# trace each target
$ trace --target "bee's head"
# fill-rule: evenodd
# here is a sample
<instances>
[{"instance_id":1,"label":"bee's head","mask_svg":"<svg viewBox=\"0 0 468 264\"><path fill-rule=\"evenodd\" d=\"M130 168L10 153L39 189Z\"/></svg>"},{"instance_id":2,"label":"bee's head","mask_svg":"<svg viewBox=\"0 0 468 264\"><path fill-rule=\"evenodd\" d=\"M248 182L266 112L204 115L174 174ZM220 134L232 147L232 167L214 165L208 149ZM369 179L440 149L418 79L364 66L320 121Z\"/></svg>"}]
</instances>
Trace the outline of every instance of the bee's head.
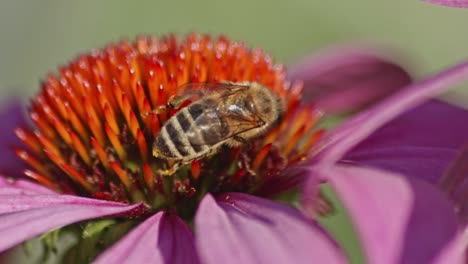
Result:
<instances>
[{"instance_id":1,"label":"bee's head","mask_svg":"<svg viewBox=\"0 0 468 264\"><path fill-rule=\"evenodd\" d=\"M268 88L257 83L252 83L251 88L251 97L250 106L257 115L267 124L274 124L283 113L284 111L284 103L278 95Z\"/></svg>"}]
</instances>

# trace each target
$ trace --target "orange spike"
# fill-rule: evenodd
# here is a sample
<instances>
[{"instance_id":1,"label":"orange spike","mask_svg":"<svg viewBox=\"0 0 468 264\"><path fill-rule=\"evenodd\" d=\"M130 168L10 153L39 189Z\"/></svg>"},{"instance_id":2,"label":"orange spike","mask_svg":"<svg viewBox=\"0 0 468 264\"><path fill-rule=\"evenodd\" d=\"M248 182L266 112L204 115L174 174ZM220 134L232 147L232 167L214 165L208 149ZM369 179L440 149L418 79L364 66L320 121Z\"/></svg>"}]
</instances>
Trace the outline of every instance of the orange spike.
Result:
<instances>
[{"instance_id":1,"label":"orange spike","mask_svg":"<svg viewBox=\"0 0 468 264\"><path fill-rule=\"evenodd\" d=\"M88 125L92 133L92 134L96 139L102 146L106 146L106 142L104 133L103 133L101 125L96 123L92 121L90 116L88 116L87 123L88 121Z\"/></svg>"},{"instance_id":2,"label":"orange spike","mask_svg":"<svg viewBox=\"0 0 468 264\"><path fill-rule=\"evenodd\" d=\"M168 79L167 84L165 87L166 100L170 98L176 94L177 85L177 81L175 77L171 76L172 77ZM167 104L167 102L164 103Z\"/></svg>"},{"instance_id":3,"label":"orange spike","mask_svg":"<svg viewBox=\"0 0 468 264\"><path fill-rule=\"evenodd\" d=\"M49 159L56 165L59 167L62 165L60 164L64 164L66 163L62 156L54 154L54 153L46 149L44 149L44 152Z\"/></svg>"},{"instance_id":4,"label":"orange spike","mask_svg":"<svg viewBox=\"0 0 468 264\"><path fill-rule=\"evenodd\" d=\"M254 171L258 171L258 170L262 164L266 156L270 150L272 146L271 142L270 144L264 145L257 154L253 162L252 163L252 168Z\"/></svg>"},{"instance_id":5,"label":"orange spike","mask_svg":"<svg viewBox=\"0 0 468 264\"><path fill-rule=\"evenodd\" d=\"M156 107L158 102L158 92L157 92L159 88L158 88L160 84L155 76L155 71L152 69L150 69L148 73L148 88L151 101L153 107Z\"/></svg>"},{"instance_id":6,"label":"orange spike","mask_svg":"<svg viewBox=\"0 0 468 264\"><path fill-rule=\"evenodd\" d=\"M279 126L276 127L269 131L265 137L264 141L264 145L272 143L276 140L280 132L281 127Z\"/></svg>"},{"instance_id":7,"label":"orange spike","mask_svg":"<svg viewBox=\"0 0 468 264\"><path fill-rule=\"evenodd\" d=\"M91 137L91 143L92 145L94 150L95 150L98 157L101 162L106 169L109 169L109 161L107 155L107 154L100 144L97 141L94 137Z\"/></svg>"},{"instance_id":8,"label":"orange spike","mask_svg":"<svg viewBox=\"0 0 468 264\"><path fill-rule=\"evenodd\" d=\"M133 111L127 96L125 94L123 95L122 96L122 108L121 110L124 116L130 130L134 138L136 138L137 131L139 128L138 120L137 120L135 115Z\"/></svg>"},{"instance_id":9,"label":"orange spike","mask_svg":"<svg viewBox=\"0 0 468 264\"><path fill-rule=\"evenodd\" d=\"M318 110L314 110L310 109L312 110L309 113L309 117L307 118L303 121L306 125L305 126L305 131L308 131L313 128L321 117L322 119L322 117L324 113L322 111Z\"/></svg>"},{"instance_id":10,"label":"orange spike","mask_svg":"<svg viewBox=\"0 0 468 264\"><path fill-rule=\"evenodd\" d=\"M72 109L74 110L81 120L86 120L86 113L81 101L80 101L78 96L74 93L73 89L69 88L65 88L67 89L64 89L64 93L67 100L70 104Z\"/></svg>"},{"instance_id":11,"label":"orange spike","mask_svg":"<svg viewBox=\"0 0 468 264\"><path fill-rule=\"evenodd\" d=\"M135 139L137 136L137 131L140 130L140 126L138 122L138 120L135 114L132 110L130 110L129 117L129 127L132 134Z\"/></svg>"},{"instance_id":12,"label":"orange spike","mask_svg":"<svg viewBox=\"0 0 468 264\"><path fill-rule=\"evenodd\" d=\"M160 132L161 126L159 119L157 115L153 113L150 114L150 119L151 125L148 127L150 127L152 131L152 135L156 136Z\"/></svg>"},{"instance_id":13,"label":"orange spike","mask_svg":"<svg viewBox=\"0 0 468 264\"><path fill-rule=\"evenodd\" d=\"M94 186L87 181L85 175L70 165L66 164L63 164L60 166L62 170L70 176L70 178L87 190L90 193L95 193Z\"/></svg>"},{"instance_id":14,"label":"orange spike","mask_svg":"<svg viewBox=\"0 0 468 264\"><path fill-rule=\"evenodd\" d=\"M107 103L105 103L104 106L104 113L106 122L112 129L116 134L120 134L120 130L112 110L111 109Z\"/></svg>"},{"instance_id":15,"label":"orange spike","mask_svg":"<svg viewBox=\"0 0 468 264\"><path fill-rule=\"evenodd\" d=\"M325 131L326 130L322 129L313 134L309 139L302 147L298 152L298 153L302 154L306 154L318 140L325 132Z\"/></svg>"},{"instance_id":16,"label":"orange spike","mask_svg":"<svg viewBox=\"0 0 468 264\"><path fill-rule=\"evenodd\" d=\"M65 103L66 110L67 110L70 122L73 128L81 138L81 139L85 141L86 144L89 143L88 138L89 140L89 136L87 130L83 125L77 114L75 113L68 103L66 105Z\"/></svg>"},{"instance_id":17,"label":"orange spike","mask_svg":"<svg viewBox=\"0 0 468 264\"><path fill-rule=\"evenodd\" d=\"M89 166L93 165L92 164L92 160L90 156L89 155L88 150L84 144L83 144L79 138L73 131L69 131L69 132L74 149L79 155L85 163Z\"/></svg>"},{"instance_id":18,"label":"orange spike","mask_svg":"<svg viewBox=\"0 0 468 264\"><path fill-rule=\"evenodd\" d=\"M144 179L146 184L150 190L154 189L154 177L153 172L151 168L147 163L143 163L143 167Z\"/></svg>"},{"instance_id":19,"label":"orange spike","mask_svg":"<svg viewBox=\"0 0 468 264\"><path fill-rule=\"evenodd\" d=\"M115 161L110 161L109 163L112 168L120 180L127 190L131 190L131 181L128 175L125 170L121 167L120 163Z\"/></svg>"},{"instance_id":20,"label":"orange spike","mask_svg":"<svg viewBox=\"0 0 468 264\"><path fill-rule=\"evenodd\" d=\"M186 58L183 51L178 56L178 62L177 64L178 66L176 75L177 79L177 87L178 87L188 82L189 80L189 70L187 66L187 64L185 60Z\"/></svg>"},{"instance_id":21,"label":"orange spike","mask_svg":"<svg viewBox=\"0 0 468 264\"><path fill-rule=\"evenodd\" d=\"M30 148L34 151L33 152L39 155L42 155L42 146L41 144L33 133L28 132L20 128L16 128L15 131L16 136L22 141Z\"/></svg>"},{"instance_id":22,"label":"orange spike","mask_svg":"<svg viewBox=\"0 0 468 264\"><path fill-rule=\"evenodd\" d=\"M236 172L232 177L230 181L231 184L235 184L239 182L246 174L246 170L242 168L239 168Z\"/></svg>"},{"instance_id":23,"label":"orange spike","mask_svg":"<svg viewBox=\"0 0 468 264\"><path fill-rule=\"evenodd\" d=\"M109 140L111 143L120 159L120 160L125 161L127 158L127 154L120 141L117 134L113 131L107 123L103 126L105 126L105 130Z\"/></svg>"},{"instance_id":24,"label":"orange spike","mask_svg":"<svg viewBox=\"0 0 468 264\"><path fill-rule=\"evenodd\" d=\"M24 173L27 177L32 179L41 184L49 188L58 192L62 192L62 189L52 181L39 173L29 170L25 169Z\"/></svg>"},{"instance_id":25,"label":"orange spike","mask_svg":"<svg viewBox=\"0 0 468 264\"><path fill-rule=\"evenodd\" d=\"M113 79L112 82L112 87L113 93L115 96L116 101L119 108L122 109L122 91L118 82L116 79Z\"/></svg>"},{"instance_id":26,"label":"orange spike","mask_svg":"<svg viewBox=\"0 0 468 264\"><path fill-rule=\"evenodd\" d=\"M60 115L64 120L68 120L68 114L65 107L64 103L59 96L55 93L54 89L53 89L49 87L45 89L45 93L48 97L51 100L49 100L54 107Z\"/></svg>"},{"instance_id":27,"label":"orange spike","mask_svg":"<svg viewBox=\"0 0 468 264\"><path fill-rule=\"evenodd\" d=\"M39 141L42 145L43 146L43 150L48 150L48 151L53 153L54 155L61 156L61 153L56 144L55 144L39 132L38 131L34 131L35 135Z\"/></svg>"},{"instance_id":28,"label":"orange spike","mask_svg":"<svg viewBox=\"0 0 468 264\"><path fill-rule=\"evenodd\" d=\"M90 121L94 123L95 125L101 129L101 124L100 115L94 110L96 110L89 99L89 97L84 97L83 99L83 103ZM91 97L93 97L92 95Z\"/></svg>"},{"instance_id":29,"label":"orange spike","mask_svg":"<svg viewBox=\"0 0 468 264\"><path fill-rule=\"evenodd\" d=\"M287 106L287 110L279 126L280 126L280 133L284 131L288 126L289 123L291 122L292 118L294 115L299 106L299 101L298 101L292 100L294 101L289 101Z\"/></svg>"},{"instance_id":30,"label":"orange spike","mask_svg":"<svg viewBox=\"0 0 468 264\"><path fill-rule=\"evenodd\" d=\"M59 119L51 114L50 117L52 125L53 125L58 133L66 144L69 145L71 144L71 140L70 136L68 132L69 128Z\"/></svg>"},{"instance_id":31,"label":"orange spike","mask_svg":"<svg viewBox=\"0 0 468 264\"><path fill-rule=\"evenodd\" d=\"M166 105L168 101L168 96L166 92L168 89L167 87L166 89L167 83L167 81L165 84L161 84L158 88L158 101L157 106L164 105Z\"/></svg>"},{"instance_id":32,"label":"orange spike","mask_svg":"<svg viewBox=\"0 0 468 264\"><path fill-rule=\"evenodd\" d=\"M57 138L57 134L56 134L54 129L50 126L48 122L44 117L44 116L33 110L32 110L30 114L30 116L32 120L38 128L45 136L51 140L55 141Z\"/></svg>"},{"instance_id":33,"label":"orange spike","mask_svg":"<svg viewBox=\"0 0 468 264\"><path fill-rule=\"evenodd\" d=\"M138 109L139 113L145 113L145 109L144 105L146 98L146 97L143 86L141 82L142 81L137 81L135 87L135 93L137 104Z\"/></svg>"},{"instance_id":34,"label":"orange spike","mask_svg":"<svg viewBox=\"0 0 468 264\"><path fill-rule=\"evenodd\" d=\"M193 179L197 180L199 178L201 170L201 165L199 161L197 160L193 160L191 164L191 174Z\"/></svg>"},{"instance_id":35,"label":"orange spike","mask_svg":"<svg viewBox=\"0 0 468 264\"><path fill-rule=\"evenodd\" d=\"M314 124L316 120L310 118L314 116L310 116L310 111L312 110L308 107L306 107L302 109L296 114L295 119L291 121L292 125L288 128L289 132L286 138L289 138L296 133L298 129L300 129L303 124L311 123Z\"/></svg>"},{"instance_id":36,"label":"orange spike","mask_svg":"<svg viewBox=\"0 0 468 264\"><path fill-rule=\"evenodd\" d=\"M297 144L300 138L304 135L305 128L304 124L291 138L289 138L284 149L283 148L283 153L286 157L287 156L297 147Z\"/></svg>"},{"instance_id":37,"label":"orange spike","mask_svg":"<svg viewBox=\"0 0 468 264\"><path fill-rule=\"evenodd\" d=\"M147 38L143 37L144 36L139 36L137 39L136 43L136 47L139 52L140 53L145 54L150 53L149 47L148 44Z\"/></svg>"},{"instance_id":38,"label":"orange spike","mask_svg":"<svg viewBox=\"0 0 468 264\"><path fill-rule=\"evenodd\" d=\"M33 168L38 171L44 175L49 176L47 171L44 167L44 163L35 158L33 155L31 155L26 151L22 149L16 148L14 150L16 154L19 158L25 162Z\"/></svg>"},{"instance_id":39,"label":"orange spike","mask_svg":"<svg viewBox=\"0 0 468 264\"><path fill-rule=\"evenodd\" d=\"M137 135L136 138L137 142L140 152L143 162L146 162L148 158L148 148L145 137L144 136L141 130L138 127L137 131Z\"/></svg>"}]
</instances>

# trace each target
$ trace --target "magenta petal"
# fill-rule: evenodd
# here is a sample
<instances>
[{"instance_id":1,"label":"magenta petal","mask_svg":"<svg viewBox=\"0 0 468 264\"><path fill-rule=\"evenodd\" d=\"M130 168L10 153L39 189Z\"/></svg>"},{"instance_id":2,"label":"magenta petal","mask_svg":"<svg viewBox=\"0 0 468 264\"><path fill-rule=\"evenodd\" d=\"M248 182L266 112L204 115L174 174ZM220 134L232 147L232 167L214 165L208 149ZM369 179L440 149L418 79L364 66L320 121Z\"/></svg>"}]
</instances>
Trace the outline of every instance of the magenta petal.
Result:
<instances>
[{"instance_id":1,"label":"magenta petal","mask_svg":"<svg viewBox=\"0 0 468 264\"><path fill-rule=\"evenodd\" d=\"M98 257L94 263L172 263L176 264L189 263L199 263L194 244L193 236L188 227L180 218L174 215L169 215L163 212L159 212L146 220L138 226L113 246Z\"/></svg>"},{"instance_id":2,"label":"magenta petal","mask_svg":"<svg viewBox=\"0 0 468 264\"><path fill-rule=\"evenodd\" d=\"M422 0L429 3L431 3L446 6L462 8L468 8L468 1L464 0Z\"/></svg>"},{"instance_id":3,"label":"magenta petal","mask_svg":"<svg viewBox=\"0 0 468 264\"><path fill-rule=\"evenodd\" d=\"M142 207L142 204L127 205L125 204L65 195L0 195L0 252L41 234L63 226L85 220L118 214L129 214Z\"/></svg>"},{"instance_id":4,"label":"magenta petal","mask_svg":"<svg viewBox=\"0 0 468 264\"><path fill-rule=\"evenodd\" d=\"M468 146L467 144L459 154L453 163L448 171L441 180L440 184L443 191L446 192L454 204L458 215L460 219L463 224L468 224Z\"/></svg>"},{"instance_id":5,"label":"magenta petal","mask_svg":"<svg viewBox=\"0 0 468 264\"><path fill-rule=\"evenodd\" d=\"M349 166L335 165L317 171L327 178L329 182L347 209L356 228L369 263L431 263L456 236L457 228L457 220L451 204L445 196L433 185L417 179L407 178L397 174L371 169Z\"/></svg>"},{"instance_id":6,"label":"magenta petal","mask_svg":"<svg viewBox=\"0 0 468 264\"><path fill-rule=\"evenodd\" d=\"M355 45L354 47L337 48L323 53L318 56L311 56L303 61L303 62L293 66L289 71L289 79L294 80L303 80L305 85L304 96L306 101L313 100L319 108L323 109L329 113L334 113L354 110L375 102L385 97L410 83L411 78L407 71L397 64L388 58L396 56L387 56L382 52L373 49Z\"/></svg>"},{"instance_id":7,"label":"magenta petal","mask_svg":"<svg viewBox=\"0 0 468 264\"><path fill-rule=\"evenodd\" d=\"M8 175L14 177L18 177L22 176L25 165L15 154L11 147L22 146L23 144L15 134L14 129L18 127L24 127L26 124L25 116L23 111L22 104L16 99L11 99L7 102L2 102L0 105L0 118L1 122L0 131L0 174Z\"/></svg>"},{"instance_id":8,"label":"magenta petal","mask_svg":"<svg viewBox=\"0 0 468 264\"><path fill-rule=\"evenodd\" d=\"M324 136L318 143L318 148L323 151L315 157L315 161L334 163L341 159L350 150L378 129L396 117L412 108L423 103L432 97L450 89L460 82L468 80L468 62L465 62L442 72L432 77L409 86L394 95L363 112L355 116Z\"/></svg>"},{"instance_id":9,"label":"magenta petal","mask_svg":"<svg viewBox=\"0 0 468 264\"><path fill-rule=\"evenodd\" d=\"M55 194L57 193L45 187L26 180L21 180L9 179L0 176L0 195L18 195L25 194L23 195L42 194Z\"/></svg>"},{"instance_id":10,"label":"magenta petal","mask_svg":"<svg viewBox=\"0 0 468 264\"><path fill-rule=\"evenodd\" d=\"M330 237L314 222L305 219L300 212L283 204L241 193L228 193L216 200L210 195L206 195L200 204L195 219L195 224L197 248L203 263L221 263L225 264L234 263L332 263L346 263L341 251Z\"/></svg>"},{"instance_id":11,"label":"magenta petal","mask_svg":"<svg viewBox=\"0 0 468 264\"><path fill-rule=\"evenodd\" d=\"M369 166L400 173L412 177L419 177L435 184L439 182L440 178L447 169L449 164L455 157L459 150L468 140L468 111L464 109L439 101L431 101L400 116L379 129L354 148L343 158L344 162L365 166Z\"/></svg>"},{"instance_id":12,"label":"magenta petal","mask_svg":"<svg viewBox=\"0 0 468 264\"><path fill-rule=\"evenodd\" d=\"M48 194L19 195L7 194L9 195L0 195L0 215L3 214L11 213L28 210L45 208L59 206L80 206L87 207L85 206L97 207L104 206L104 208L111 207L109 208L127 206L126 204L120 203L81 197L70 195Z\"/></svg>"}]
</instances>

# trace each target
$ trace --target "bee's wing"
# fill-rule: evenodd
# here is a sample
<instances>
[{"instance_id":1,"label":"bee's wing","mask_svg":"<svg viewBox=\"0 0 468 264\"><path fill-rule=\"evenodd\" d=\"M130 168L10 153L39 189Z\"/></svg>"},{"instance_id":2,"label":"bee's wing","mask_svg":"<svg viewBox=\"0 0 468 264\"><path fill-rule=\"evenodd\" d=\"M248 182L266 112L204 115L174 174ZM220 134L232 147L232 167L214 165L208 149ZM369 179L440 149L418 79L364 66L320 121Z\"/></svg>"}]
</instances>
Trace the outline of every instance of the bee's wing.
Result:
<instances>
[{"instance_id":1,"label":"bee's wing","mask_svg":"<svg viewBox=\"0 0 468 264\"><path fill-rule=\"evenodd\" d=\"M221 113L215 108L208 108L201 115L194 120L194 124L185 132L192 145L200 145L198 146L206 145L210 146L231 138L249 130L257 128L263 125L262 120L257 116L248 116L233 112L225 113Z\"/></svg>"},{"instance_id":2,"label":"bee's wing","mask_svg":"<svg viewBox=\"0 0 468 264\"><path fill-rule=\"evenodd\" d=\"M228 96L242 90L249 88L249 86L245 84L230 83L224 82L226 83L189 83L179 86L175 95L169 99L170 104L176 108L181 105L186 101L194 102L206 96L210 95L214 93L219 93L221 97Z\"/></svg>"}]
</instances>

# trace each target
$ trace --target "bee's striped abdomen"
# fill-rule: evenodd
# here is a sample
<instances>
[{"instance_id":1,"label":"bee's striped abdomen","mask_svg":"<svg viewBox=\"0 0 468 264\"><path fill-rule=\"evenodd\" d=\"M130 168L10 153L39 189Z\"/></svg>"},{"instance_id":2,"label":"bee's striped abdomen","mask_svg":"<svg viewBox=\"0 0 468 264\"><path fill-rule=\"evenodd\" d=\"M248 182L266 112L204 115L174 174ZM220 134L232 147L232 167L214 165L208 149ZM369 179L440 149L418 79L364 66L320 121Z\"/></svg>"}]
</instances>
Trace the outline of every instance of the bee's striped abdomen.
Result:
<instances>
[{"instance_id":1,"label":"bee's striped abdomen","mask_svg":"<svg viewBox=\"0 0 468 264\"><path fill-rule=\"evenodd\" d=\"M154 146L158 151L158 155L164 158L175 159L192 159L202 155L210 148L206 145L202 134L199 130L194 129L195 121L203 114L204 106L200 104L196 103L182 109L174 116L169 119L162 128L155 142Z\"/></svg>"}]
</instances>

